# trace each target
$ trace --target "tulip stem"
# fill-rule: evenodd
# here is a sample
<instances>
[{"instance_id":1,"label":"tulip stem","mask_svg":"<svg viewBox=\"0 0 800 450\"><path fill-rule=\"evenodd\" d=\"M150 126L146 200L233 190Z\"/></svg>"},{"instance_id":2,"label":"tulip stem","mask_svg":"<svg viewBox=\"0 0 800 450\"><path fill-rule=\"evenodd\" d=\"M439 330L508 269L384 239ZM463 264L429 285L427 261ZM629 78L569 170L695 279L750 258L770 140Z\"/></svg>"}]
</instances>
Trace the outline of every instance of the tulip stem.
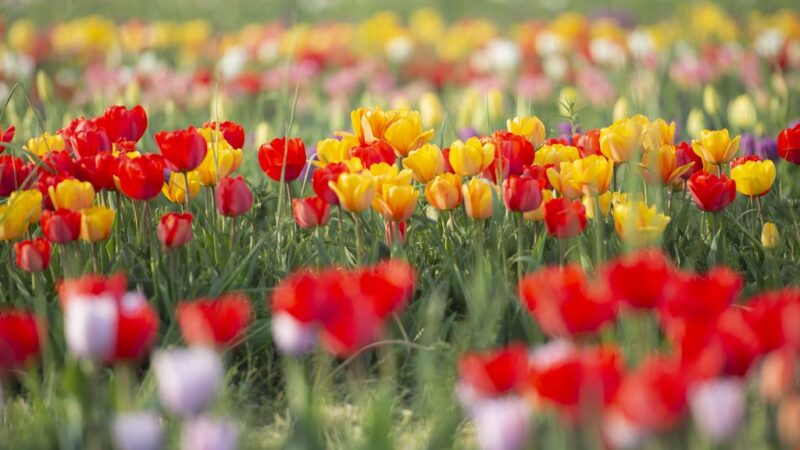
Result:
<instances>
[{"instance_id":1,"label":"tulip stem","mask_svg":"<svg viewBox=\"0 0 800 450\"><path fill-rule=\"evenodd\" d=\"M341 250L341 260L343 264L346 260L345 234L344 231L344 220L341 206L337 206L338 224L339 232L340 236L339 239Z\"/></svg>"},{"instance_id":2,"label":"tulip stem","mask_svg":"<svg viewBox=\"0 0 800 450\"><path fill-rule=\"evenodd\" d=\"M362 232L358 218L357 213L351 213L353 219L355 231L356 243L356 265L360 264L363 260L362 249Z\"/></svg>"},{"instance_id":3,"label":"tulip stem","mask_svg":"<svg viewBox=\"0 0 800 450\"><path fill-rule=\"evenodd\" d=\"M191 213L190 200L191 196L190 191L190 184L188 174L188 172L183 172L184 179L185 183L184 189L186 209L187 212Z\"/></svg>"},{"instance_id":4,"label":"tulip stem","mask_svg":"<svg viewBox=\"0 0 800 450\"><path fill-rule=\"evenodd\" d=\"M523 261L524 245L523 238L524 224L524 220L523 213L518 213L517 228L517 276L518 280L522 279L524 272Z\"/></svg>"},{"instance_id":5,"label":"tulip stem","mask_svg":"<svg viewBox=\"0 0 800 450\"><path fill-rule=\"evenodd\" d=\"M762 201L761 196L756 196L756 201L758 206L761 222L762 228L766 221L764 209Z\"/></svg>"}]
</instances>

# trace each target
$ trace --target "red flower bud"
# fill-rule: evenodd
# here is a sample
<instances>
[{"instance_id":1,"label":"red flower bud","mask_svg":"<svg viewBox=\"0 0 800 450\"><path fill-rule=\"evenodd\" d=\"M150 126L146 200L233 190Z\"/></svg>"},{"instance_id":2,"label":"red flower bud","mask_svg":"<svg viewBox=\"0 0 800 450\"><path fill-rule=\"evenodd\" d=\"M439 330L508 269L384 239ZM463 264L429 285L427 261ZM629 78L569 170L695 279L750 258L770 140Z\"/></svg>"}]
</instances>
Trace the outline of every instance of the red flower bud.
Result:
<instances>
[{"instance_id":1,"label":"red flower bud","mask_svg":"<svg viewBox=\"0 0 800 450\"><path fill-rule=\"evenodd\" d=\"M189 242L192 238L192 223L193 217L191 213L187 213L181 214L172 212L163 215L160 220L157 230L157 236L162 245L168 248L177 248L182 246Z\"/></svg>"},{"instance_id":2,"label":"red flower bud","mask_svg":"<svg viewBox=\"0 0 800 450\"><path fill-rule=\"evenodd\" d=\"M38 272L44 270L49 266L51 255L51 250L49 242L45 239L40 237L33 240L25 240L14 244L16 256L16 263L19 268L27 272Z\"/></svg>"},{"instance_id":3,"label":"red flower bud","mask_svg":"<svg viewBox=\"0 0 800 450\"><path fill-rule=\"evenodd\" d=\"M307 229L314 228L318 226L323 226L328 222L330 214L330 206L323 199L316 197L308 197L300 199L293 199L293 213L295 221L301 228Z\"/></svg>"}]
</instances>

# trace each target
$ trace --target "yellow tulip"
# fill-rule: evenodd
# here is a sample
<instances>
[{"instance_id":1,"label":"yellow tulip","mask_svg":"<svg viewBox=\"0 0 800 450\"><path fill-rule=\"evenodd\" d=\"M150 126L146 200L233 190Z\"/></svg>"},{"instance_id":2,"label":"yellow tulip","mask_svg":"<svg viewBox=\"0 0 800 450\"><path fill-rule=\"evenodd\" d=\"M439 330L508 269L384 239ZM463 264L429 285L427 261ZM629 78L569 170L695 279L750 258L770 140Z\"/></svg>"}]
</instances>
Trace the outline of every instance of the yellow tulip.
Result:
<instances>
[{"instance_id":1,"label":"yellow tulip","mask_svg":"<svg viewBox=\"0 0 800 450\"><path fill-rule=\"evenodd\" d=\"M449 173L443 173L427 183L425 187L425 194L426 198L433 208L440 210L451 210L460 205L462 200L461 189L461 178L455 174Z\"/></svg>"},{"instance_id":2,"label":"yellow tulip","mask_svg":"<svg viewBox=\"0 0 800 450\"><path fill-rule=\"evenodd\" d=\"M737 128L744 129L750 128L754 126L757 120L757 115L755 106L752 99L746 93L735 98L728 106L728 118L731 125Z\"/></svg>"},{"instance_id":3,"label":"yellow tulip","mask_svg":"<svg viewBox=\"0 0 800 450\"><path fill-rule=\"evenodd\" d=\"M434 92L425 92L420 96L419 103L419 110L421 122L423 127L428 128L434 127L440 124L443 119L443 107L440 99Z\"/></svg>"},{"instance_id":4,"label":"yellow tulip","mask_svg":"<svg viewBox=\"0 0 800 450\"><path fill-rule=\"evenodd\" d=\"M347 211L359 213L367 209L371 204L376 192L376 181L374 176L370 173L366 171L361 173L344 173L340 175L336 181L329 182L329 186L336 194L339 200L341 207Z\"/></svg>"},{"instance_id":5,"label":"yellow tulip","mask_svg":"<svg viewBox=\"0 0 800 450\"><path fill-rule=\"evenodd\" d=\"M602 154L616 163L621 163L628 162L634 153L640 151L643 125L641 121L632 118L617 121L608 127L602 128L600 134L600 147Z\"/></svg>"},{"instance_id":6,"label":"yellow tulip","mask_svg":"<svg viewBox=\"0 0 800 450\"><path fill-rule=\"evenodd\" d=\"M462 186L462 192L465 210L468 217L475 219L489 219L493 214L493 190L495 186L485 179L475 177Z\"/></svg>"},{"instance_id":7,"label":"yellow tulip","mask_svg":"<svg viewBox=\"0 0 800 450\"><path fill-rule=\"evenodd\" d=\"M613 176L614 163L603 156L595 155L590 156L571 162L561 162L559 171L552 168L547 169L548 178L555 189L564 196L571 199L579 198L584 195L596 196L607 192Z\"/></svg>"},{"instance_id":8,"label":"yellow tulip","mask_svg":"<svg viewBox=\"0 0 800 450\"><path fill-rule=\"evenodd\" d=\"M664 144L659 147L651 149L645 151L640 165L643 170L643 176L648 183L655 184L668 185L672 184L684 174L692 167L691 163L680 166L677 165L677 155L675 146Z\"/></svg>"},{"instance_id":9,"label":"yellow tulip","mask_svg":"<svg viewBox=\"0 0 800 450\"><path fill-rule=\"evenodd\" d=\"M552 190L542 190L542 201L540 205L537 209L523 213L523 218L526 220L538 222L544 221L545 217L545 204L552 199L554 195Z\"/></svg>"},{"instance_id":10,"label":"yellow tulip","mask_svg":"<svg viewBox=\"0 0 800 450\"><path fill-rule=\"evenodd\" d=\"M535 152L534 164L543 166L548 165L552 165L559 167L562 162L571 162L580 159L580 153L577 147L560 144L555 144L551 145L544 145Z\"/></svg>"},{"instance_id":11,"label":"yellow tulip","mask_svg":"<svg viewBox=\"0 0 800 450\"><path fill-rule=\"evenodd\" d=\"M49 194L51 201L56 209L63 208L75 211L90 207L92 205L95 195L95 191L91 183L72 179L66 179L53 186L49 186Z\"/></svg>"},{"instance_id":12,"label":"yellow tulip","mask_svg":"<svg viewBox=\"0 0 800 450\"><path fill-rule=\"evenodd\" d=\"M774 163L770 160L762 161L747 161L746 163L737 165L731 169L731 177L736 183L736 190L744 195L752 197L764 195L769 192L776 178L776 169Z\"/></svg>"},{"instance_id":13,"label":"yellow tulip","mask_svg":"<svg viewBox=\"0 0 800 450\"><path fill-rule=\"evenodd\" d=\"M38 223L42 214L42 207L43 197L41 193L38 189L31 189L27 190L16 191L11 194L8 200L7 205L17 204L28 212L28 221L31 223Z\"/></svg>"},{"instance_id":14,"label":"yellow tulip","mask_svg":"<svg viewBox=\"0 0 800 450\"><path fill-rule=\"evenodd\" d=\"M345 136L340 139L330 138L318 142L316 147L317 159L314 164L319 167L324 167L333 162L341 162L352 158L351 152L352 148L359 144L357 140L354 136Z\"/></svg>"},{"instance_id":15,"label":"yellow tulip","mask_svg":"<svg viewBox=\"0 0 800 450\"><path fill-rule=\"evenodd\" d=\"M90 242L96 242L108 239L110 235L111 230L115 215L115 211L109 208L101 206L86 208L81 211L81 218L80 239Z\"/></svg>"},{"instance_id":16,"label":"yellow tulip","mask_svg":"<svg viewBox=\"0 0 800 450\"><path fill-rule=\"evenodd\" d=\"M777 227L774 223L770 222L765 222L762 229L761 238L762 246L767 249L772 249L778 246L780 242L780 235L779 231Z\"/></svg>"},{"instance_id":17,"label":"yellow tulip","mask_svg":"<svg viewBox=\"0 0 800 450\"><path fill-rule=\"evenodd\" d=\"M649 206L641 200L618 202L613 206L614 222L616 231L622 240L635 246L642 246L657 240L661 235L670 221L670 217L658 212L655 206Z\"/></svg>"},{"instance_id":18,"label":"yellow tulip","mask_svg":"<svg viewBox=\"0 0 800 450\"><path fill-rule=\"evenodd\" d=\"M598 196L583 196L582 202L586 210L586 216L590 219L595 219L596 215L595 208L599 205L600 213L603 217L608 217L611 208L612 198L612 193L608 191Z\"/></svg>"},{"instance_id":19,"label":"yellow tulip","mask_svg":"<svg viewBox=\"0 0 800 450\"><path fill-rule=\"evenodd\" d=\"M58 134L52 135L46 132L40 136L29 139L25 149L30 152L40 157L50 152L65 150L65 142L62 136Z\"/></svg>"},{"instance_id":20,"label":"yellow tulip","mask_svg":"<svg viewBox=\"0 0 800 450\"><path fill-rule=\"evenodd\" d=\"M493 87L488 90L486 94L487 100L487 109L488 115L490 120L496 120L502 117L504 109L504 98L502 90L495 87Z\"/></svg>"},{"instance_id":21,"label":"yellow tulip","mask_svg":"<svg viewBox=\"0 0 800 450\"><path fill-rule=\"evenodd\" d=\"M718 131L703 130L700 135L700 140L692 140L692 145L693 151L705 161L711 164L720 164L729 162L735 157L739 149L740 136L731 139L727 129L717 130Z\"/></svg>"},{"instance_id":22,"label":"yellow tulip","mask_svg":"<svg viewBox=\"0 0 800 450\"><path fill-rule=\"evenodd\" d=\"M243 153L241 149L234 149L228 144L221 144L209 147L209 150L201 163L196 170L201 184L205 186L216 186L218 180L223 178L229 175L239 167L242 161Z\"/></svg>"},{"instance_id":23,"label":"yellow tulip","mask_svg":"<svg viewBox=\"0 0 800 450\"><path fill-rule=\"evenodd\" d=\"M398 222L406 221L412 214L419 196L419 192L412 186L408 185L385 185L381 192L377 194L373 203L377 203L376 210L387 220Z\"/></svg>"},{"instance_id":24,"label":"yellow tulip","mask_svg":"<svg viewBox=\"0 0 800 450\"><path fill-rule=\"evenodd\" d=\"M402 162L404 167L412 171L415 179L422 183L426 183L445 171L445 163L442 151L435 144L426 144L416 150L411 151L408 155Z\"/></svg>"},{"instance_id":25,"label":"yellow tulip","mask_svg":"<svg viewBox=\"0 0 800 450\"><path fill-rule=\"evenodd\" d=\"M170 175L169 182L164 184L162 191L163 195L170 201L173 203L181 204L186 202L186 179L183 173L172 172ZM195 198L199 192L201 185L199 173L196 171L191 171L187 173L189 181L189 191L190 199Z\"/></svg>"},{"instance_id":26,"label":"yellow tulip","mask_svg":"<svg viewBox=\"0 0 800 450\"><path fill-rule=\"evenodd\" d=\"M642 146L645 152L649 150L660 148L663 145L671 145L674 143L675 123L671 122L667 123L662 119L658 119L644 125L642 131Z\"/></svg>"},{"instance_id":27,"label":"yellow tulip","mask_svg":"<svg viewBox=\"0 0 800 450\"><path fill-rule=\"evenodd\" d=\"M507 130L514 134L522 136L529 140L535 148L541 147L544 142L546 131L543 123L538 117L534 116L532 117L516 117L507 121Z\"/></svg>"},{"instance_id":28,"label":"yellow tulip","mask_svg":"<svg viewBox=\"0 0 800 450\"><path fill-rule=\"evenodd\" d=\"M705 118L704 114L702 110L696 108L692 108L689 113L687 117L686 129L689 135L693 138L697 138L701 135L701 131L705 129Z\"/></svg>"},{"instance_id":29,"label":"yellow tulip","mask_svg":"<svg viewBox=\"0 0 800 450\"><path fill-rule=\"evenodd\" d=\"M484 170L494 161L495 155L495 146L491 143L482 144L478 138L473 137L464 142L457 140L450 145L449 162L455 173L461 176L473 176L478 174Z\"/></svg>"},{"instance_id":30,"label":"yellow tulip","mask_svg":"<svg viewBox=\"0 0 800 450\"><path fill-rule=\"evenodd\" d=\"M434 137L434 129L423 131L419 112L406 110L398 112L396 118L386 129L383 137L395 150L400 156L406 156L410 152L429 142Z\"/></svg>"},{"instance_id":31,"label":"yellow tulip","mask_svg":"<svg viewBox=\"0 0 800 450\"><path fill-rule=\"evenodd\" d=\"M378 139L382 139L387 128L396 117L396 112L392 111L383 111L379 108L372 109L362 107L351 112L351 118L354 135L361 143L370 143ZM340 133L340 135L347 136L347 133Z\"/></svg>"},{"instance_id":32,"label":"yellow tulip","mask_svg":"<svg viewBox=\"0 0 800 450\"><path fill-rule=\"evenodd\" d=\"M706 85L703 91L703 106L705 110L709 115L714 116L718 115L719 110L721 102L721 98L719 94L715 88L711 85Z\"/></svg>"},{"instance_id":33,"label":"yellow tulip","mask_svg":"<svg viewBox=\"0 0 800 450\"><path fill-rule=\"evenodd\" d=\"M24 234L30 224L38 220L42 210L42 195L35 190L23 191L13 194L4 205L0 205L0 240L12 240L21 238Z\"/></svg>"}]
</instances>

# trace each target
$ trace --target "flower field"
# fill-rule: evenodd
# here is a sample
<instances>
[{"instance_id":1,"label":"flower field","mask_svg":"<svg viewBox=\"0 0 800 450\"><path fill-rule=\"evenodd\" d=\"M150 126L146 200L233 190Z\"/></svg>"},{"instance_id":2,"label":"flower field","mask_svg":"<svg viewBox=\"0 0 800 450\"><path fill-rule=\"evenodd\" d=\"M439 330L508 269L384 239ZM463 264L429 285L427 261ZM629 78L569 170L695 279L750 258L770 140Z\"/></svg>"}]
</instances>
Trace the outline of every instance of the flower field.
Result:
<instances>
[{"instance_id":1,"label":"flower field","mask_svg":"<svg viewBox=\"0 0 800 450\"><path fill-rule=\"evenodd\" d=\"M55 13L47 1L29 0L0 9L0 258L0 449L230 450L235 449L800 449L800 9L790 1L598 5L593 2L437 1L396 6L359 0L233 1L230 8L198 2L193 14L186 0L158 8L76 0Z\"/></svg>"}]
</instances>

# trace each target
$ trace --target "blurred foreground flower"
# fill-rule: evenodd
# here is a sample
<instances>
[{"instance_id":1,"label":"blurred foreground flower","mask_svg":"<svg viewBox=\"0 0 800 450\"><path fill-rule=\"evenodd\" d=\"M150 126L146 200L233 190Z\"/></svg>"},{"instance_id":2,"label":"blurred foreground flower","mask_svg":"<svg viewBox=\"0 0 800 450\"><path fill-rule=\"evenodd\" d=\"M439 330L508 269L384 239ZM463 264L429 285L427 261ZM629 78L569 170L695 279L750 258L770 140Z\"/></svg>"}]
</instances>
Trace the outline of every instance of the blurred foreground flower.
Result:
<instances>
[{"instance_id":1,"label":"blurred foreground flower","mask_svg":"<svg viewBox=\"0 0 800 450\"><path fill-rule=\"evenodd\" d=\"M235 345L240 342L253 319L253 313L249 298L243 294L229 293L215 299L209 298L204 298L189 302L179 302L177 309L177 317L184 340L191 345L205 345L225 349Z\"/></svg>"},{"instance_id":2,"label":"blurred foreground flower","mask_svg":"<svg viewBox=\"0 0 800 450\"><path fill-rule=\"evenodd\" d=\"M152 363L158 387L159 397L163 405L171 412L186 418L195 416L205 410L217 395L219 389L222 384L223 372L223 366L219 356L215 351L206 347L195 347L188 349L181 349L159 350L153 355Z\"/></svg>"}]
</instances>

